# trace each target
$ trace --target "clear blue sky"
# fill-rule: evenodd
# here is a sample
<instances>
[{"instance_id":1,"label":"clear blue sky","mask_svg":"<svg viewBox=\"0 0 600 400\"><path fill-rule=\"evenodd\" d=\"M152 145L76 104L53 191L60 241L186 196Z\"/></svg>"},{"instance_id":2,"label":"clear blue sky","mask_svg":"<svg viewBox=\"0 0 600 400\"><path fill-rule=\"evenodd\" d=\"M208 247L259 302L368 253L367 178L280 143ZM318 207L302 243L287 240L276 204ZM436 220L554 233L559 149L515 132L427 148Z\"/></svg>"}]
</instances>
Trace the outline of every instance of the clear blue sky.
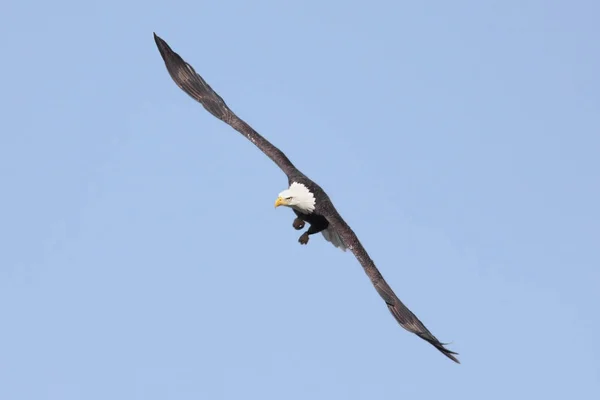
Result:
<instances>
[{"instance_id":1,"label":"clear blue sky","mask_svg":"<svg viewBox=\"0 0 600 400\"><path fill-rule=\"evenodd\" d=\"M595 1L541 1L321 2L243 1L9 2L0 15L1 70L0 199L0 399L401 399L533 399L600 398L600 86L599 3ZM398 327L352 255L335 249L318 236L305 247L298 245L291 210L272 208L276 196L288 184L283 173L247 140L211 116L173 84L152 39L154 30L198 70L240 116L283 150L305 173L324 186L394 289L436 336L460 353L461 365L455 365L426 343Z\"/></svg>"}]
</instances>

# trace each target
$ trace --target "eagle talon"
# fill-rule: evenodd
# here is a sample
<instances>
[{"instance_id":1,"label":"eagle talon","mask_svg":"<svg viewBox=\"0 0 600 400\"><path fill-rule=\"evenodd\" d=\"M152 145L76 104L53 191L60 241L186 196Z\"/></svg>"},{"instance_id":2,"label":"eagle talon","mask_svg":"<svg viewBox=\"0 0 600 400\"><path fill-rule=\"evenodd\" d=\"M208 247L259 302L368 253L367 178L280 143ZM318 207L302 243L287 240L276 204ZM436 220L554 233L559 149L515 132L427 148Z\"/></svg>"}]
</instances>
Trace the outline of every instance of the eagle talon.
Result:
<instances>
[{"instance_id":1,"label":"eagle talon","mask_svg":"<svg viewBox=\"0 0 600 400\"><path fill-rule=\"evenodd\" d=\"M300 244L305 245L307 244L309 240L309 236L307 232L304 233L304 234L300 236L299 240L298 240Z\"/></svg>"},{"instance_id":2,"label":"eagle talon","mask_svg":"<svg viewBox=\"0 0 600 400\"><path fill-rule=\"evenodd\" d=\"M305 222L299 218L296 218L293 222L293 226L296 230L300 230L304 228L305 224Z\"/></svg>"}]
</instances>

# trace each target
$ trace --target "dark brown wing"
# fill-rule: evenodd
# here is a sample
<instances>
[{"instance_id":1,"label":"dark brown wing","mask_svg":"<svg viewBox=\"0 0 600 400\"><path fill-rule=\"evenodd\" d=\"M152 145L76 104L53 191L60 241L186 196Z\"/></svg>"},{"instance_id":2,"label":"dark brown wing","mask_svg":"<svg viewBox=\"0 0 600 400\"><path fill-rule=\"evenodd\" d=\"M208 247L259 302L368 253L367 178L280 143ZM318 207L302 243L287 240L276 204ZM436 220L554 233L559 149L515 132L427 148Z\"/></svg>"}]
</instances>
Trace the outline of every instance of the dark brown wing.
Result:
<instances>
[{"instance_id":1,"label":"dark brown wing","mask_svg":"<svg viewBox=\"0 0 600 400\"><path fill-rule=\"evenodd\" d=\"M300 173L290 161L287 156L258 133L250 126L231 111L224 101L204 80L198 73L175 52L170 47L167 43L155 34L154 35L155 42L164 61L168 71L172 78L179 87L190 96L202 104L206 110L216 117L229 125L242 134L253 143L280 167L288 177Z\"/></svg>"},{"instance_id":2,"label":"dark brown wing","mask_svg":"<svg viewBox=\"0 0 600 400\"><path fill-rule=\"evenodd\" d=\"M361 264L376 290L386 303L390 311L400 325L407 330L415 334L428 342L449 358L457 363L460 363L456 357L457 353L451 351L445 348L445 344L441 343L423 324L399 299L385 280L349 225L342 218L331 203L322 212L330 224L341 237L348 249L350 249Z\"/></svg>"},{"instance_id":3,"label":"dark brown wing","mask_svg":"<svg viewBox=\"0 0 600 400\"><path fill-rule=\"evenodd\" d=\"M278 165L288 176L301 174L284 154L233 113L228 107L222 98L208 85L200 75L176 53L172 50L164 40L154 34L155 41L169 73L177 85L190 96L202 104L207 111L231 126L247 138L258 147ZM379 294L383 298L391 312L402 327L414 333L434 346L453 361L460 362L454 357L455 353L445 348L443 344L437 340L421 322L398 298L383 278L354 233L337 212L328 200L328 207L324 208L323 214L338 233L348 248L352 251L363 267Z\"/></svg>"}]
</instances>

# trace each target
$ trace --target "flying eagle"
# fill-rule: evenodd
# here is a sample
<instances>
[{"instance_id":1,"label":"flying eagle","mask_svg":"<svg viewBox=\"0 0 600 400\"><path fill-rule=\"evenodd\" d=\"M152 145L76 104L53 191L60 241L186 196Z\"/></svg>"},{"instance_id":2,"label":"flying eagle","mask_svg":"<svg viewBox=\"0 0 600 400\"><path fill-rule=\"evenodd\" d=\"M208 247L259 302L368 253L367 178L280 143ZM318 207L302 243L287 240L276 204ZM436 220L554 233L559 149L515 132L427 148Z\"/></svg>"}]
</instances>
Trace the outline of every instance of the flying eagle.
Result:
<instances>
[{"instance_id":1,"label":"flying eagle","mask_svg":"<svg viewBox=\"0 0 600 400\"><path fill-rule=\"evenodd\" d=\"M428 342L453 361L459 363L455 352L448 350L398 298L381 274L353 231L340 215L323 189L295 167L285 154L258 133L253 128L231 111L224 101L189 64L184 61L164 40L154 34L156 44L170 75L177 85L191 97L201 103L206 110L245 136L281 168L288 178L288 188L279 193L274 206L286 206L292 209L296 216L292 226L297 230L302 230L307 222L310 227L299 237L299 242L304 245L308 243L310 235L321 232L327 241L344 250L349 249L361 264L376 290L385 302L391 313L402 327Z\"/></svg>"}]
</instances>

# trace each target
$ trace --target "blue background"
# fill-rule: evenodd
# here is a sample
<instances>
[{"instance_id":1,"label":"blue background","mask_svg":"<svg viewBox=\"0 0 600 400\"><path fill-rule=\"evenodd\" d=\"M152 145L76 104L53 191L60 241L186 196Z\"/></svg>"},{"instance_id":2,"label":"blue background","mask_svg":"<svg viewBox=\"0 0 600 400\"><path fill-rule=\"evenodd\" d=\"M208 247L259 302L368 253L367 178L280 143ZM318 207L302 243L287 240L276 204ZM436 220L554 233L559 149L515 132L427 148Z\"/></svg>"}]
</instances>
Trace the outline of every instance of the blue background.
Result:
<instances>
[{"instance_id":1,"label":"blue background","mask_svg":"<svg viewBox=\"0 0 600 400\"><path fill-rule=\"evenodd\" d=\"M7 1L0 16L2 127L0 137L0 399L364 399L383 398L532 399L600 398L599 297L600 112L598 1L432 1L428 2L262 1L87 2L58 0L54 2ZM455 365L425 342L399 328L353 257L317 237L306 247L298 245L290 210L272 208L276 196L288 184L284 175L247 140L209 114L177 88L168 75L152 38L155 30L222 95L234 111L286 153L296 165L326 189L396 292L438 338L460 353L461 365Z\"/></svg>"}]
</instances>

